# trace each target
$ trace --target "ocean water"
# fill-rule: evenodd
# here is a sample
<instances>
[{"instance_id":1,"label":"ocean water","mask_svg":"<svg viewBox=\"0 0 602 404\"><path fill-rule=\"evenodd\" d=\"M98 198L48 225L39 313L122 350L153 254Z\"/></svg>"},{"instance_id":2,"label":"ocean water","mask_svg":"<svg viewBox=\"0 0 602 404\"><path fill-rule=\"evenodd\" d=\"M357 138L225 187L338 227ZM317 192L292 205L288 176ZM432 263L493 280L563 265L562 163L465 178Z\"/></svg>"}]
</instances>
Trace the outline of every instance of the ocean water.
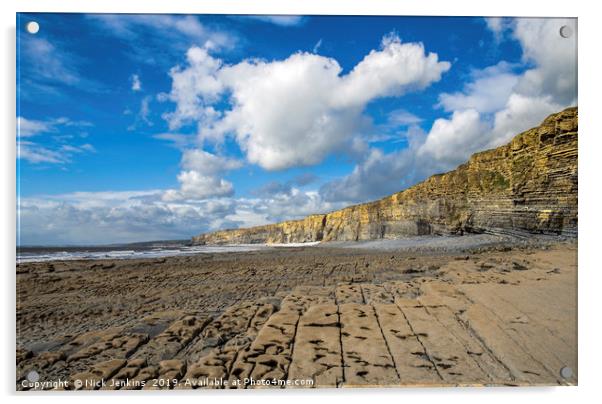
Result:
<instances>
[{"instance_id":1,"label":"ocean water","mask_svg":"<svg viewBox=\"0 0 602 404\"><path fill-rule=\"evenodd\" d=\"M138 246L134 247L122 246L65 247L27 247L17 248L17 263L40 262L62 260L83 260L106 259L127 259L156 258L211 253L244 252L286 247L306 247L320 244L316 242L312 243L269 244L247 244L212 246L171 245L167 246Z\"/></svg>"}]
</instances>

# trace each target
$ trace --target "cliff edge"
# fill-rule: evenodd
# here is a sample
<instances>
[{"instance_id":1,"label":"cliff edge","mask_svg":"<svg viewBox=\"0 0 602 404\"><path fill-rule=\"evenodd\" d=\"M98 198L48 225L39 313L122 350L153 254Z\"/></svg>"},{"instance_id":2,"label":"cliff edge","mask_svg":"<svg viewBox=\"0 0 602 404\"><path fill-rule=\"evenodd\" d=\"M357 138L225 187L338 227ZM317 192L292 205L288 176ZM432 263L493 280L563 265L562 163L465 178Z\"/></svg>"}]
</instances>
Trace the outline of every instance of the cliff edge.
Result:
<instances>
[{"instance_id":1,"label":"cliff edge","mask_svg":"<svg viewBox=\"0 0 602 404\"><path fill-rule=\"evenodd\" d=\"M472 155L468 161L448 173L435 175L412 187L376 201L352 206L331 213L310 215L303 219L241 229L225 230L200 235L192 238L193 244L286 243L320 241L348 241L436 234L462 234L466 232L483 233L519 234L528 233L555 234L576 237L578 189L577 177L578 135L578 108L574 107L549 116L538 126L516 136L506 145Z\"/></svg>"}]
</instances>

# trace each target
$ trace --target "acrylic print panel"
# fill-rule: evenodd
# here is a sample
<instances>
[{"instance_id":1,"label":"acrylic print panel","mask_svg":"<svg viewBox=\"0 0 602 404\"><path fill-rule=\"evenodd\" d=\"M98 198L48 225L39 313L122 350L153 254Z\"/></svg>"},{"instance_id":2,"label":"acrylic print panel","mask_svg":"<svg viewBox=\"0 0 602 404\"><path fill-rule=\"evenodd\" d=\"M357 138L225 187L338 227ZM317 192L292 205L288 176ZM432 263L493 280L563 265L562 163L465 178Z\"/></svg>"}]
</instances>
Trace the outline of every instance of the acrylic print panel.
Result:
<instances>
[{"instance_id":1,"label":"acrylic print panel","mask_svg":"<svg viewBox=\"0 0 602 404\"><path fill-rule=\"evenodd\" d=\"M16 388L20 390L389 387L421 386L572 385L577 384L576 293L577 265L577 20L564 18L515 18L73 14L23 13L17 15L17 113L18 179Z\"/></svg>"}]
</instances>

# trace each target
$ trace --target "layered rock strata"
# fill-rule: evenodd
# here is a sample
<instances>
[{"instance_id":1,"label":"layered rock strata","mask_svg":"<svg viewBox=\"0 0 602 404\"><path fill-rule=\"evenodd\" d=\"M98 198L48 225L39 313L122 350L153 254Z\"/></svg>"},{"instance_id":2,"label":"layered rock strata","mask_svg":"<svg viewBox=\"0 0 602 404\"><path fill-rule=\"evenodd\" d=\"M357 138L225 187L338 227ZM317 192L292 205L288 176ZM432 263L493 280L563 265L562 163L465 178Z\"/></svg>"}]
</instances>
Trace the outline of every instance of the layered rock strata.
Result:
<instances>
[{"instance_id":1,"label":"layered rock strata","mask_svg":"<svg viewBox=\"0 0 602 404\"><path fill-rule=\"evenodd\" d=\"M323 241L350 241L434 234L462 234L466 232L482 232L519 234L528 233L560 234L568 236L577 236L577 203L578 109L574 107L549 116L541 125L517 135L506 145L472 155L468 161L449 173L435 175L412 187L377 201L348 207L331 213L310 215L303 219L243 229L226 230L200 235L191 239L194 244L281 243Z\"/></svg>"}]
</instances>

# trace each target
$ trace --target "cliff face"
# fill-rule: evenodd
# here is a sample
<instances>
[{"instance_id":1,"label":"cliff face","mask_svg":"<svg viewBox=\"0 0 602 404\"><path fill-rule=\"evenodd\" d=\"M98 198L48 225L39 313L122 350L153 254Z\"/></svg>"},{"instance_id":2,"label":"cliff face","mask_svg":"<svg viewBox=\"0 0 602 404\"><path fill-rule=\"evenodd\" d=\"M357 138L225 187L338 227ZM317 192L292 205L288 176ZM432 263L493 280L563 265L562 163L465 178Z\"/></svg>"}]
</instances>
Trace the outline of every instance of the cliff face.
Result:
<instances>
[{"instance_id":1,"label":"cliff face","mask_svg":"<svg viewBox=\"0 0 602 404\"><path fill-rule=\"evenodd\" d=\"M228 230L199 235L192 240L194 244L261 243L281 243L344 240L361 240L433 234L461 234L466 232L521 233L544 233L577 236L577 166L578 108L569 108L546 118L541 125L517 135L507 145L475 154L465 163L445 174L435 175L420 183L403 191L373 202L348 207L331 213L312 215L303 219L244 229Z\"/></svg>"}]
</instances>

